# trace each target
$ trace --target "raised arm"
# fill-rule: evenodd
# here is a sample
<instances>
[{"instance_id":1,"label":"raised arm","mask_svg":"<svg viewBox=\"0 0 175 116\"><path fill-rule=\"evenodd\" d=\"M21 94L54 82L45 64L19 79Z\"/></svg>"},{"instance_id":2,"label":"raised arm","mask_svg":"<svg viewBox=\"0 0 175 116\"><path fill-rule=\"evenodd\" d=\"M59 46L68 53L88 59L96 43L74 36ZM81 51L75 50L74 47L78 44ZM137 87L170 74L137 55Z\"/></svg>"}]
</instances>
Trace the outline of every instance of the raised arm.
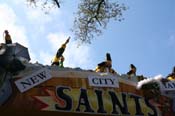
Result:
<instances>
[{"instance_id":1,"label":"raised arm","mask_svg":"<svg viewBox=\"0 0 175 116\"><path fill-rule=\"evenodd\" d=\"M65 43L66 44L69 42L70 38L70 36L69 36Z\"/></svg>"}]
</instances>

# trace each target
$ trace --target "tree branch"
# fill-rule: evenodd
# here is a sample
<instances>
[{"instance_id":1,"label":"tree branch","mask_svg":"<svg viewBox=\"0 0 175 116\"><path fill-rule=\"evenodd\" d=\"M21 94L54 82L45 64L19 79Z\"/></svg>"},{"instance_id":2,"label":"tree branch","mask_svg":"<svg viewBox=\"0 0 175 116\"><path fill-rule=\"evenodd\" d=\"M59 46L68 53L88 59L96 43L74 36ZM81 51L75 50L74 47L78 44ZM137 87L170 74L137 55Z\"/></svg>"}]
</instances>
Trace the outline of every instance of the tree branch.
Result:
<instances>
[{"instance_id":1,"label":"tree branch","mask_svg":"<svg viewBox=\"0 0 175 116\"><path fill-rule=\"evenodd\" d=\"M100 2L98 4L97 9L94 16L89 19L87 23L87 26L90 22L91 24L91 21L95 18L101 27L101 24L98 18L98 16L100 12L100 8L103 2L104 3L106 2L104 0L100 0Z\"/></svg>"},{"instance_id":2,"label":"tree branch","mask_svg":"<svg viewBox=\"0 0 175 116\"><path fill-rule=\"evenodd\" d=\"M56 4L58 8L60 8L60 4L59 4L58 0L53 0Z\"/></svg>"}]
</instances>

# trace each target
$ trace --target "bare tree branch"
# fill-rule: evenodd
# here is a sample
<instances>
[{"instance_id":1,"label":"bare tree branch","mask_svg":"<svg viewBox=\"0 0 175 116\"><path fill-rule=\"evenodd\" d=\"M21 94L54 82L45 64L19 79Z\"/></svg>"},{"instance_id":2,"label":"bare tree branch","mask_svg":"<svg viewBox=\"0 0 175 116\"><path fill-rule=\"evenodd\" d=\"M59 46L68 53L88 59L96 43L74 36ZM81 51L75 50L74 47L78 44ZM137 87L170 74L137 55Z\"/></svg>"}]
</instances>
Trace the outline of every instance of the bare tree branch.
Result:
<instances>
[{"instance_id":1,"label":"bare tree branch","mask_svg":"<svg viewBox=\"0 0 175 116\"><path fill-rule=\"evenodd\" d=\"M53 0L56 4L58 8L60 8L60 4L59 4L58 0Z\"/></svg>"},{"instance_id":2,"label":"bare tree branch","mask_svg":"<svg viewBox=\"0 0 175 116\"><path fill-rule=\"evenodd\" d=\"M96 36L99 36L102 32L103 29L105 29L110 19L114 19L119 21L123 20L122 15L123 11L127 9L125 5L122 4L122 5L116 2L110 2L107 0L89 0L83 1L85 0L81 0L81 1L78 8L77 16L75 19L74 23L74 27L73 31L75 35L77 40L81 41L83 43L91 43L92 39Z\"/></svg>"}]
</instances>

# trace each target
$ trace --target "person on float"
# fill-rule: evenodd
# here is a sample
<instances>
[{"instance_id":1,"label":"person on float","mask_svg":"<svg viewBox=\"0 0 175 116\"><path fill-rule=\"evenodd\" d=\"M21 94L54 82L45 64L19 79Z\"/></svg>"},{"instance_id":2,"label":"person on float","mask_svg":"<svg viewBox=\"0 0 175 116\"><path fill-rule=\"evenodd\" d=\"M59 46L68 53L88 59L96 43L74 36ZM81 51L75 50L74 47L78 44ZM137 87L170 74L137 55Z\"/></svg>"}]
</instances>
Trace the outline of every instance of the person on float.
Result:
<instances>
[{"instance_id":1,"label":"person on float","mask_svg":"<svg viewBox=\"0 0 175 116\"><path fill-rule=\"evenodd\" d=\"M7 29L6 31L5 29L4 34L5 34L4 38L5 40L5 44L12 44L12 40L10 35Z\"/></svg>"},{"instance_id":2,"label":"person on float","mask_svg":"<svg viewBox=\"0 0 175 116\"><path fill-rule=\"evenodd\" d=\"M67 43L69 43L70 38L69 36L65 43L61 45L61 46L57 51L57 52L52 61L52 65L51 63L52 67L54 65L59 66L60 62L60 59L63 58L62 60L63 61L64 61L64 57L63 54L65 50ZM62 63L63 66L63 62L62 62Z\"/></svg>"},{"instance_id":3,"label":"person on float","mask_svg":"<svg viewBox=\"0 0 175 116\"><path fill-rule=\"evenodd\" d=\"M167 79L171 81L175 81L175 67L174 65L172 72L173 73L170 73L167 77Z\"/></svg>"},{"instance_id":4,"label":"person on float","mask_svg":"<svg viewBox=\"0 0 175 116\"><path fill-rule=\"evenodd\" d=\"M112 60L110 54L111 53L106 53L106 60L98 64L95 70L95 72L107 72L111 73L116 74L116 72L112 67Z\"/></svg>"},{"instance_id":5,"label":"person on float","mask_svg":"<svg viewBox=\"0 0 175 116\"><path fill-rule=\"evenodd\" d=\"M129 79L134 76L136 76L136 72L137 68L132 64L130 64L130 69L127 73L127 74L129 77Z\"/></svg>"}]
</instances>

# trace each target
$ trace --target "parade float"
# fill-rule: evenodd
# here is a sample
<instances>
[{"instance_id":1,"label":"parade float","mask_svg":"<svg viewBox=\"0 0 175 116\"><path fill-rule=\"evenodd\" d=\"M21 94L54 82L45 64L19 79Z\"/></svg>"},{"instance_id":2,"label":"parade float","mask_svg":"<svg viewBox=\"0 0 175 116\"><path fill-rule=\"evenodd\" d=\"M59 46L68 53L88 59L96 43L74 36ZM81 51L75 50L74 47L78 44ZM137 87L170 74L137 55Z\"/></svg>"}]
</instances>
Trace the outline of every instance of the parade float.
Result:
<instances>
[{"instance_id":1,"label":"parade float","mask_svg":"<svg viewBox=\"0 0 175 116\"><path fill-rule=\"evenodd\" d=\"M54 66L43 65L38 63L30 63L30 56L27 48L17 43L14 43L9 45L1 44L0 55L0 114L11 115L15 114L18 115L38 115L63 116L61 115L70 116L75 116L80 115L85 116L94 115L105 116L109 115L128 116L174 116L175 114L174 91L175 93L175 82L171 81L165 81L162 77L156 78L146 78L142 76L134 76L130 78L124 74L98 73L91 70L84 70L80 68L68 68L70 67L61 68Z\"/></svg>"}]
</instances>

